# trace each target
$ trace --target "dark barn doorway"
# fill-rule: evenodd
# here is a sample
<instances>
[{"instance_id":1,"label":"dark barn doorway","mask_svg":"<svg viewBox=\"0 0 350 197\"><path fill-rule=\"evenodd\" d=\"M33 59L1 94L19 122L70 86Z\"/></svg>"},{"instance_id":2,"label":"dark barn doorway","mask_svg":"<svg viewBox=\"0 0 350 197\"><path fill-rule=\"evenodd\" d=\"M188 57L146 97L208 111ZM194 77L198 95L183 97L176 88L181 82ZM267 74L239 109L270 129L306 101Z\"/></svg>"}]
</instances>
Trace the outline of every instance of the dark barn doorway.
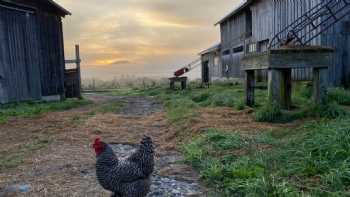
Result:
<instances>
[{"instance_id":1,"label":"dark barn doorway","mask_svg":"<svg viewBox=\"0 0 350 197\"><path fill-rule=\"evenodd\" d=\"M205 61L204 63L203 61L202 70L202 77L203 81L202 82L206 84L210 83L209 82L209 61Z\"/></svg>"}]
</instances>

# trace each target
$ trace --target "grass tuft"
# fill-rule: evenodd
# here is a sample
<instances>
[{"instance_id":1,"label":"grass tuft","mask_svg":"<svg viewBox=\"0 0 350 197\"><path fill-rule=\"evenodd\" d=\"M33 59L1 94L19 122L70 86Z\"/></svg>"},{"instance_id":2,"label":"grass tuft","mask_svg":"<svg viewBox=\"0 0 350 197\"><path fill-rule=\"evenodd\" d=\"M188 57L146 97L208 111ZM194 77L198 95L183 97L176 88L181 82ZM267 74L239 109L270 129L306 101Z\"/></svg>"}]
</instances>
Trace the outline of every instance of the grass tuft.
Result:
<instances>
[{"instance_id":1,"label":"grass tuft","mask_svg":"<svg viewBox=\"0 0 350 197\"><path fill-rule=\"evenodd\" d=\"M333 101L341 105L350 105L350 91L343 88L332 88L328 90L328 97L330 101Z\"/></svg>"},{"instance_id":2,"label":"grass tuft","mask_svg":"<svg viewBox=\"0 0 350 197\"><path fill-rule=\"evenodd\" d=\"M212 104L213 106L226 107L234 107L236 101L235 100L233 95L225 92L223 93L217 94L213 96L212 100Z\"/></svg>"},{"instance_id":3,"label":"grass tuft","mask_svg":"<svg viewBox=\"0 0 350 197\"><path fill-rule=\"evenodd\" d=\"M342 106L339 105L335 102L330 102L332 103L320 104L312 105L311 110L308 110L314 115L312 116L323 118L333 119L345 117L345 116L349 115L349 112L345 110Z\"/></svg>"},{"instance_id":4,"label":"grass tuft","mask_svg":"<svg viewBox=\"0 0 350 197\"><path fill-rule=\"evenodd\" d=\"M279 105L275 103L268 103L261 107L255 114L255 120L258 122L280 122L284 119L282 111Z\"/></svg>"},{"instance_id":5,"label":"grass tuft","mask_svg":"<svg viewBox=\"0 0 350 197\"><path fill-rule=\"evenodd\" d=\"M206 133L194 138L193 142L184 146L183 150L186 162L199 169L202 179L212 188L218 193L224 196L344 196L348 196L348 189L350 186L350 163L348 158L350 158L350 130L349 117L332 121L316 122L309 123L293 132L298 135L290 135L280 138L275 138L269 135L250 137L243 137L236 133L229 133L217 130L211 130ZM271 147L261 150L253 148L262 145ZM228 141L231 145L225 146L225 145Z\"/></svg>"},{"instance_id":6,"label":"grass tuft","mask_svg":"<svg viewBox=\"0 0 350 197\"><path fill-rule=\"evenodd\" d=\"M86 100L69 99L59 102L48 102L36 103L30 102L24 103L12 104L0 105L0 123L5 123L9 118L14 117L28 118L36 116L45 113L53 111L62 111L86 105L90 103L90 102Z\"/></svg>"}]
</instances>

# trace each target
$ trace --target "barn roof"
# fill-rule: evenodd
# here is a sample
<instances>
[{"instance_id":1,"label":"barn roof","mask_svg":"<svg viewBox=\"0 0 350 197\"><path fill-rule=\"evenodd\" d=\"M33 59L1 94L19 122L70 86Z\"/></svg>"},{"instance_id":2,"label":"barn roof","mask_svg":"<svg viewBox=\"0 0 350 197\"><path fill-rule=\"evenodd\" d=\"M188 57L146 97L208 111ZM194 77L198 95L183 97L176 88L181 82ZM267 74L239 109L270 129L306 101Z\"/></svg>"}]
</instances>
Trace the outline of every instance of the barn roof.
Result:
<instances>
[{"instance_id":1,"label":"barn roof","mask_svg":"<svg viewBox=\"0 0 350 197\"><path fill-rule=\"evenodd\" d=\"M235 15L239 14L242 11L246 8L248 7L256 1L257 0L245 0L242 2L237 6L228 14L216 23L214 24L217 25L218 25L224 22L228 19Z\"/></svg>"},{"instance_id":2,"label":"barn roof","mask_svg":"<svg viewBox=\"0 0 350 197\"><path fill-rule=\"evenodd\" d=\"M209 48L199 53L199 55L203 55L214 51L220 50L221 46L221 43L218 43Z\"/></svg>"},{"instance_id":3,"label":"barn roof","mask_svg":"<svg viewBox=\"0 0 350 197\"><path fill-rule=\"evenodd\" d=\"M61 16L71 15L71 13L67 10L61 6L53 0L0 0L0 3L2 3L6 5L13 5L17 6L31 9L40 7L41 9L45 8L43 9L49 8L50 11L53 11ZM42 6L37 6L40 5Z\"/></svg>"},{"instance_id":4,"label":"barn roof","mask_svg":"<svg viewBox=\"0 0 350 197\"><path fill-rule=\"evenodd\" d=\"M53 0L44 0L47 1L59 11L63 13L65 15L71 15L71 13L67 10L61 6Z\"/></svg>"}]
</instances>

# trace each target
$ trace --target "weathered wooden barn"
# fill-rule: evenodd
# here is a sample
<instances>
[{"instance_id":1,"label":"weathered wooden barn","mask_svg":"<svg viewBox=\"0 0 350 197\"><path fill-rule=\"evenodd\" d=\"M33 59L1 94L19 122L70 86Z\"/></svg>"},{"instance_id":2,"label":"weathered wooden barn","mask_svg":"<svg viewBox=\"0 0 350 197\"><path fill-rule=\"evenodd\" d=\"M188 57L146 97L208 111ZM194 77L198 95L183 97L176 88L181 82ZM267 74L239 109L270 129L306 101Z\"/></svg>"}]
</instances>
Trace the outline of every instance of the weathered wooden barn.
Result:
<instances>
[{"instance_id":1,"label":"weathered wooden barn","mask_svg":"<svg viewBox=\"0 0 350 197\"><path fill-rule=\"evenodd\" d=\"M64 79L65 63L62 24L62 17L71 14L52 0L0 0L0 103L4 103L33 100L39 100L54 97L64 97Z\"/></svg>"},{"instance_id":2,"label":"weathered wooden barn","mask_svg":"<svg viewBox=\"0 0 350 197\"><path fill-rule=\"evenodd\" d=\"M202 67L202 78L204 83L208 83L212 80L216 80L221 78L222 76L222 71L220 53L221 44L217 44L199 53L201 57Z\"/></svg>"},{"instance_id":3,"label":"weathered wooden barn","mask_svg":"<svg viewBox=\"0 0 350 197\"><path fill-rule=\"evenodd\" d=\"M304 14L325 0L247 0L240 5L215 24L220 26L221 37L220 58L221 64L217 70L222 70L221 77L225 77L242 78L244 75L240 68L242 58L248 53L257 53L266 51L274 36ZM345 16L342 20L320 35L313 38L313 33L302 39L307 39L312 38L311 45L315 45L333 47L336 51L333 59L333 63L329 70L330 85L350 85L350 58L349 54L350 48L350 16ZM294 69L292 73L293 80L309 80L312 76L312 69ZM260 76L264 77L265 75L263 71L259 71ZM211 72L207 77L211 78ZM342 12L348 12L348 9Z\"/></svg>"}]
</instances>

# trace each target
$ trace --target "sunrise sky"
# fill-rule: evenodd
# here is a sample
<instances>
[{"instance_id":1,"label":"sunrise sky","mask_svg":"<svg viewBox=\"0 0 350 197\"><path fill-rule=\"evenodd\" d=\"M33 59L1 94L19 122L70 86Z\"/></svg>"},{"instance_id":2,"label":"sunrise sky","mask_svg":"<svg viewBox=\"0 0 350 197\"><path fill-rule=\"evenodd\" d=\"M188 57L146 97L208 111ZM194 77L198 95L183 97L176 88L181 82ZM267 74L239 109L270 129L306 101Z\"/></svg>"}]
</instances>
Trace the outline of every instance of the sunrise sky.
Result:
<instances>
[{"instance_id":1,"label":"sunrise sky","mask_svg":"<svg viewBox=\"0 0 350 197\"><path fill-rule=\"evenodd\" d=\"M156 77L169 77L179 67L197 58L200 51L209 47L219 41L219 28L212 25L233 9L241 0L196 0L192 1L184 0L88 0L81 1L73 0L55 0L61 5L72 12L73 16L67 16L64 20L65 45L66 51L66 59L73 57L74 43L80 43L81 49L83 78L90 78L111 79L125 75ZM198 69L189 75L194 78L201 76Z\"/></svg>"}]
</instances>

